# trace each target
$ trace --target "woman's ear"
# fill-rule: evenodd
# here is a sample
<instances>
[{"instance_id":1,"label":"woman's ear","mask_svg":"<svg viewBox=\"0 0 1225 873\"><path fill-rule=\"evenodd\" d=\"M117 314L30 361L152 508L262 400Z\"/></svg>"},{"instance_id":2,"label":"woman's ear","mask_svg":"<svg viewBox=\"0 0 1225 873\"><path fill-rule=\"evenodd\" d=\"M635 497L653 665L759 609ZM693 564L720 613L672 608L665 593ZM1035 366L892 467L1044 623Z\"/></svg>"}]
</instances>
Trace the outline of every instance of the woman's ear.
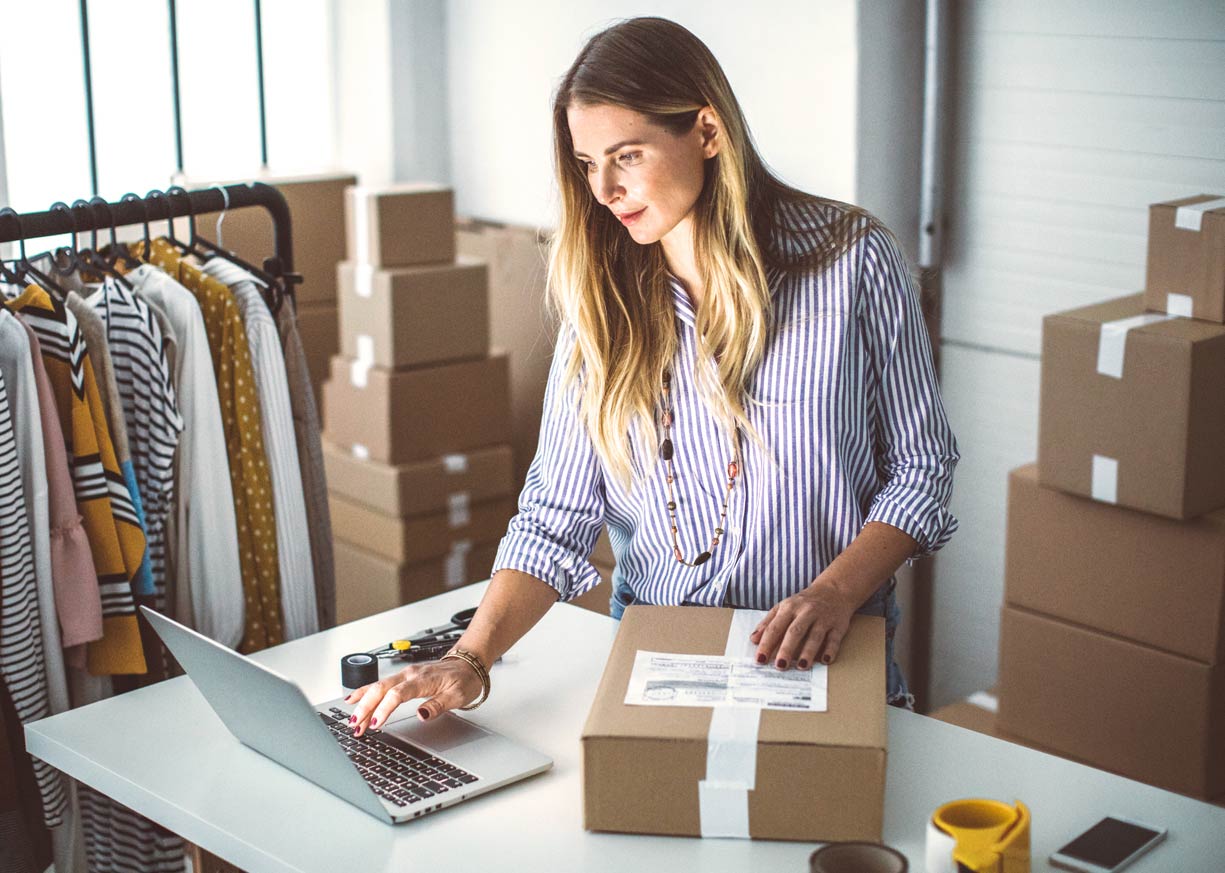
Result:
<instances>
[{"instance_id":1,"label":"woman's ear","mask_svg":"<svg viewBox=\"0 0 1225 873\"><path fill-rule=\"evenodd\" d=\"M718 154L721 149L723 138L723 131L721 122L715 110L710 106L705 106L699 112L694 126L701 138L703 157L708 159Z\"/></svg>"}]
</instances>

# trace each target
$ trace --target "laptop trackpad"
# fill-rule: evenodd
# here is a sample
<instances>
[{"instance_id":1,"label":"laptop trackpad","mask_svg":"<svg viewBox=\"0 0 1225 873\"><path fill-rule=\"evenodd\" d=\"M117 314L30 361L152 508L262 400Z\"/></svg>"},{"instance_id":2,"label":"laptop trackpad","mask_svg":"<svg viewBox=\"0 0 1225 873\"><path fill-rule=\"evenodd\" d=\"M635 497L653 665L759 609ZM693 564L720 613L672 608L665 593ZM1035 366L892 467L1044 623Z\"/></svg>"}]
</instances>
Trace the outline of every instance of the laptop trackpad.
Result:
<instances>
[{"instance_id":1,"label":"laptop trackpad","mask_svg":"<svg viewBox=\"0 0 1225 873\"><path fill-rule=\"evenodd\" d=\"M406 740L428 746L440 753L491 736L488 731L461 718L447 714L435 720L422 723L413 712L409 717L391 720L382 730Z\"/></svg>"}]
</instances>

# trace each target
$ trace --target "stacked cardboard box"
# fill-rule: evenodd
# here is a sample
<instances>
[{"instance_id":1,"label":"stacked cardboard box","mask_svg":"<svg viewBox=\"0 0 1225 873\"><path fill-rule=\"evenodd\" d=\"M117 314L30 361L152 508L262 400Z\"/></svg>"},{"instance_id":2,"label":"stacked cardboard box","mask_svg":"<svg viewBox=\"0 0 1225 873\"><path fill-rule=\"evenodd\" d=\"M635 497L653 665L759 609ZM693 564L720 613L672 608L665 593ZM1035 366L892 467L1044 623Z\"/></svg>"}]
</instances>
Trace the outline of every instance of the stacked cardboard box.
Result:
<instances>
[{"instance_id":1,"label":"stacked cardboard box","mask_svg":"<svg viewBox=\"0 0 1225 873\"><path fill-rule=\"evenodd\" d=\"M323 385L324 447L336 548L338 620L348 621L487 577L498 543L515 508L514 457L509 441L510 412L507 356L489 351L487 272L484 263L455 255L451 191L436 186L401 185L375 190L351 187L346 194L349 259L337 266L341 353L331 358L330 379Z\"/></svg>"},{"instance_id":2,"label":"stacked cardboard box","mask_svg":"<svg viewBox=\"0 0 1225 873\"><path fill-rule=\"evenodd\" d=\"M282 176L243 181L259 181L276 188L285 198L291 214L294 271L303 277L303 282L296 286L298 324L317 403L320 399L320 387L328 372L328 360L339 351L338 312L336 286L337 264L345 258L345 190L356 184L356 177L347 173L331 173L309 176ZM219 214L200 215L197 219L200 232L207 236L219 235L224 247L258 267L275 251L273 222L270 215L263 209L241 209L226 214L217 233ZM192 187L231 183L193 183Z\"/></svg>"},{"instance_id":3,"label":"stacked cardboard box","mask_svg":"<svg viewBox=\"0 0 1225 873\"><path fill-rule=\"evenodd\" d=\"M1151 207L1146 293L1050 316L1044 321L1038 463L1010 474L1005 601L1001 623L999 731L1046 749L1152 784L1206 799L1225 793L1225 659L1225 407L1220 400L1225 368L1225 200L1206 195Z\"/></svg>"}]
</instances>

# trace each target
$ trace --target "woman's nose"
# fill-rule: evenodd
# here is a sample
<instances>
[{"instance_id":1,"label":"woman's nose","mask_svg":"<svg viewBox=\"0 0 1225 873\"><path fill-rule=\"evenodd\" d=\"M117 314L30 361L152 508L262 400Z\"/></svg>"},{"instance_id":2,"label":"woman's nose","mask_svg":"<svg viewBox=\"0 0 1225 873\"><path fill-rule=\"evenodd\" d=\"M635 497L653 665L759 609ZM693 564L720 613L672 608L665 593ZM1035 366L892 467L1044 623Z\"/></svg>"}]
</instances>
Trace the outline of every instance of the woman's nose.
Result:
<instances>
[{"instance_id":1,"label":"woman's nose","mask_svg":"<svg viewBox=\"0 0 1225 873\"><path fill-rule=\"evenodd\" d=\"M622 195L622 190L612 172L602 171L594 181L596 199L602 205L608 206Z\"/></svg>"}]
</instances>

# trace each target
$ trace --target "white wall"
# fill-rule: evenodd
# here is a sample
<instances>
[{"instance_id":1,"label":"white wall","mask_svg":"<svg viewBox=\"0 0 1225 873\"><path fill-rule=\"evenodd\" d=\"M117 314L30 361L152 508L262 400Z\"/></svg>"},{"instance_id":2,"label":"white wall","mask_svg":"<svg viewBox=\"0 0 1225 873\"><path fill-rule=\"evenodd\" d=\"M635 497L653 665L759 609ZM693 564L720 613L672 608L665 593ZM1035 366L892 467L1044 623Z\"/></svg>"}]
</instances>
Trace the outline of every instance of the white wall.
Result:
<instances>
[{"instance_id":1,"label":"white wall","mask_svg":"<svg viewBox=\"0 0 1225 873\"><path fill-rule=\"evenodd\" d=\"M1002 603L1007 470L1035 459L1042 315L1136 291L1144 286L1148 203L1225 187L1225 3L1192 1L1158 5L1140 0L1094 0L1090 2L966 0L957 4L956 86L950 161L943 334L945 399L964 454L952 503L963 526L937 563L932 701L937 705L991 685L996 680L999 610Z\"/></svg>"},{"instance_id":2,"label":"white wall","mask_svg":"<svg viewBox=\"0 0 1225 873\"><path fill-rule=\"evenodd\" d=\"M554 191L551 164L551 97L556 84L588 37L619 18L648 14L670 18L686 26L709 45L728 75L764 157L787 181L807 190L847 200L855 198L856 134L856 3L851 0L782 0L750 6L730 0L667 0L651 3L544 0L528 3L495 3L488 0L455 0L447 4L447 65L450 106L451 177L460 214L504 222L546 227L553 225Z\"/></svg>"}]
</instances>

